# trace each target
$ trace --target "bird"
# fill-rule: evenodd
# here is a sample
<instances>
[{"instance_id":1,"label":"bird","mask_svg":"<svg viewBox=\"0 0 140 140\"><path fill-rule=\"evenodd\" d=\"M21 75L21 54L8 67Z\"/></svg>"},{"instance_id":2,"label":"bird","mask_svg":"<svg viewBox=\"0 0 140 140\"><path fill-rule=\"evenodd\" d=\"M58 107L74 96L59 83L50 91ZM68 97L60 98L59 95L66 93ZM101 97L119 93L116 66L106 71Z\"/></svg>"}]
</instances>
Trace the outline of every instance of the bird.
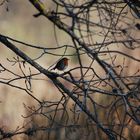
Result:
<instances>
[{"instance_id":1,"label":"bird","mask_svg":"<svg viewBox=\"0 0 140 140\"><path fill-rule=\"evenodd\" d=\"M50 70L55 70L56 69L60 71L64 71L68 66L68 61L69 59L65 57L61 59L55 64L57 65L53 66L55 67Z\"/></svg>"}]
</instances>

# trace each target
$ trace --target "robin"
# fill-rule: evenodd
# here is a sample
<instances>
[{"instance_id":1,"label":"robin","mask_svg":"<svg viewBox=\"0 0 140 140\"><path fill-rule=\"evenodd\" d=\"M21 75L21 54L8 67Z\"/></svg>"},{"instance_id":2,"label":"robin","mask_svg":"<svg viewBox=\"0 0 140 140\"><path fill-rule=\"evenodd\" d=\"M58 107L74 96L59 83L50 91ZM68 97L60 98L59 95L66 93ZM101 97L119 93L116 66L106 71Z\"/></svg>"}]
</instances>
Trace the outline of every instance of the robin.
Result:
<instances>
[{"instance_id":1,"label":"robin","mask_svg":"<svg viewBox=\"0 0 140 140\"><path fill-rule=\"evenodd\" d=\"M60 71L64 71L68 66L68 61L69 59L65 57L61 59L57 62L57 63L54 68L50 69L53 70L55 70L56 69Z\"/></svg>"}]
</instances>

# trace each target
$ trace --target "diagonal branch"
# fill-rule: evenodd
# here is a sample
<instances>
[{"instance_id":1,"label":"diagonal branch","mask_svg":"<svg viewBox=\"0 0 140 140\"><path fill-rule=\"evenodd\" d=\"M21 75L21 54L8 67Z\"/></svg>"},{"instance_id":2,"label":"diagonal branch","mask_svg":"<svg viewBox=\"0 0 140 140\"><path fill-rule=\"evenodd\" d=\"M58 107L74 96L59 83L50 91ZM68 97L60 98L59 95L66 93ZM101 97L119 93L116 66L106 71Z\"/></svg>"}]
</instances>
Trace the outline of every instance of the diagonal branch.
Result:
<instances>
[{"instance_id":1,"label":"diagonal branch","mask_svg":"<svg viewBox=\"0 0 140 140\"><path fill-rule=\"evenodd\" d=\"M75 102L85 113L89 118L91 118L92 121L96 123L96 125L110 138L108 139L114 140L116 139L116 135L109 129L104 127L103 126L94 116L82 103L82 102L79 101L78 98L75 97L73 92L72 92L63 85L57 78L59 75L55 73L49 71L45 69L37 63L34 61L19 49L14 45L10 42L9 42L5 36L1 35L0 36L0 42L2 43L6 46L11 50L14 52L23 59L34 67L39 71L45 75L51 80L53 81L54 85L60 88Z\"/></svg>"}]
</instances>

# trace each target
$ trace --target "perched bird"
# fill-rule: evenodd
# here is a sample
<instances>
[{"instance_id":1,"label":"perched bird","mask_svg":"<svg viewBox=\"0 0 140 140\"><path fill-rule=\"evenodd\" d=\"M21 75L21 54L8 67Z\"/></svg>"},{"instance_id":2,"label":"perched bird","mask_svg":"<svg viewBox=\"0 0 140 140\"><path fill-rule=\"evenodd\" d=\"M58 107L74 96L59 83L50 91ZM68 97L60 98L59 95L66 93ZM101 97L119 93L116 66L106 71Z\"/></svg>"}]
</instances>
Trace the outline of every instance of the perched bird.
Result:
<instances>
[{"instance_id":1,"label":"perched bird","mask_svg":"<svg viewBox=\"0 0 140 140\"><path fill-rule=\"evenodd\" d=\"M61 59L57 62L57 63L54 68L51 69L54 70L56 69L60 71L64 71L68 66L68 61L69 59L65 57Z\"/></svg>"}]
</instances>

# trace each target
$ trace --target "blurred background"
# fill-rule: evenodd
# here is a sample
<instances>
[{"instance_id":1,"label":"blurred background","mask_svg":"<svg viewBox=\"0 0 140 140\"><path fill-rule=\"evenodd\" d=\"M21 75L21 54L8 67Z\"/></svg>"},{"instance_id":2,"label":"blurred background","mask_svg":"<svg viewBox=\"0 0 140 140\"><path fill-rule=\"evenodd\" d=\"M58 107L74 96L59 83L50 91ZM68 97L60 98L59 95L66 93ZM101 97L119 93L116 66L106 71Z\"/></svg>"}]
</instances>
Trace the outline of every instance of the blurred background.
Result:
<instances>
[{"instance_id":1,"label":"blurred background","mask_svg":"<svg viewBox=\"0 0 140 140\"><path fill-rule=\"evenodd\" d=\"M34 19L33 14L37 12L33 6L32 6L28 0L22 1L17 0L13 0L6 3L0 6L0 32L4 35L33 45L47 47L56 47L56 40L54 37L54 25L43 17L35 18ZM25 122L30 120L24 119L21 115L26 116L27 109L25 109L24 104L29 105L34 105L38 104L32 100L32 98L23 91L6 85L1 83L0 86L0 127L6 130L12 130L10 131L16 130L18 126L22 126ZM54 98L54 94L56 90L57 89L51 86L53 85L49 80L42 76L44 80L40 80L37 82L33 83L32 87L34 92L34 96L35 96L41 100L53 100L50 98ZM7 49L4 45L0 44L0 63L13 72L22 75L20 70L18 64L14 65L6 59L12 60L16 56L11 50ZM46 55L37 61L43 66L47 68L56 61L59 57L55 57L52 61L52 55ZM26 52L30 57L35 58L42 53L38 50L27 47L20 44L15 44L20 48ZM60 42L69 42L66 35L62 31L61 36L58 36ZM7 72L3 72L5 73L0 74L0 78L11 78L14 76ZM18 86L22 86L24 83L24 81L20 80L14 83ZM27 67L23 68L26 73L30 72ZM50 7L53 7L50 2ZM65 35L65 40L62 39ZM38 72L34 69L33 70L34 72Z\"/></svg>"},{"instance_id":2,"label":"blurred background","mask_svg":"<svg viewBox=\"0 0 140 140\"><path fill-rule=\"evenodd\" d=\"M21 1L17 0L13 0L6 3L0 6L0 34L13 38L17 40L25 42L33 45L45 47L52 48L66 44L71 45L72 44L71 39L67 34L59 30L55 27L54 29L54 24L41 15L39 18L34 18L33 14L37 13L37 10L32 6L28 0ZM39 116L31 118L23 118L29 113L26 106L33 106L35 107L39 104L31 98L26 92L4 84L0 83L0 128L2 128L6 131L16 131L20 127L31 121L35 122L34 126L35 125L48 123L45 117L43 118ZM37 78L43 80L36 80L32 82L32 87L33 95L37 98L41 100L53 101L60 100L61 96L58 91L53 85L51 81L44 76L40 74ZM4 45L0 44L0 63L13 72L22 75L19 64L14 65L8 60L14 60L14 56L16 59L16 56L11 50L7 49ZM46 54L36 61L42 66L47 69L61 57L59 56ZM37 58L43 52L38 49L33 49L21 44L15 43L16 46L20 48L33 59ZM134 73L140 66L133 61L125 60L127 66L126 72L128 75ZM124 48L120 45L120 50L138 58L139 58L140 54L139 48L131 51L130 53L129 48ZM36 139L46 139L46 135L41 133L29 138L23 135L19 135L14 137L14 139L34 139L36 136ZM75 130L71 130L71 134L74 136L68 135L69 139L77 139L81 137L81 133L87 133L81 128L80 132ZM77 57L73 56L69 56L70 62L69 69L73 68L77 66ZM0 77L2 80L6 80L15 76L7 72L0 73ZM56 9L56 5L54 5L52 1L48 2L44 1L48 7L48 9ZM29 69L31 66L27 64L26 67L21 66L25 73L29 73ZM137 38L139 37L139 33L136 29L131 32L132 37L133 35ZM20 86L24 85L24 81L14 81L13 84ZM98 102L105 102L105 96L100 97L96 96ZM60 50L54 50L51 52L59 54L64 54L64 50L58 49ZM123 63L123 57L121 56L116 59L118 64ZM73 49L69 49L66 54L73 54ZM86 56L82 61L86 64L88 59ZM95 66L98 71L102 76L102 72L98 69L101 67ZM51 139L57 139L57 134L53 135ZM38 72L32 67L33 74ZM138 130L138 126L134 126L134 131ZM110 47L118 49L115 44ZM138 20L131 24L134 27ZM79 122L87 121L81 118ZM70 87L71 85L67 83L64 84ZM72 102L68 105L72 108ZM83 111L81 116L85 117ZM126 130L126 135L129 135L127 131ZM100 36L97 40L101 40ZM85 139L85 136L80 139ZM131 13L130 15L131 19L132 17ZM65 139L64 137L61 139Z\"/></svg>"},{"instance_id":3,"label":"blurred background","mask_svg":"<svg viewBox=\"0 0 140 140\"><path fill-rule=\"evenodd\" d=\"M48 20L42 16L38 18L34 18L33 16L37 11L30 3L28 0L22 1L17 0L13 0L5 3L0 8L0 30L1 34L5 35L20 41L28 43L34 45L49 48L59 46L63 44L69 44L72 42L67 35L63 32L54 28L54 25ZM38 103L31 98L26 92L19 89L14 88L1 83L0 86L0 128L7 132L12 131L12 132L18 130L23 127L27 128L33 125L39 124L40 126L46 124L47 126L47 121L45 117L25 118L29 112L26 106L38 106ZM40 100L55 101L60 100L61 96L56 88L51 81L42 75L35 78L41 79L43 80L33 81L32 86L33 95ZM14 60L14 56L16 59L16 56L11 50L7 49L4 45L0 44L0 63L4 66L9 70L13 71L15 73L23 75L20 69L18 64L12 65L14 64L7 60ZM37 62L46 69L56 62L61 56L55 56L47 54L42 57L35 62ZM43 52L37 49L33 49L21 44L15 43L15 45L21 49L33 59L37 58ZM18 135L13 138L18 140L25 139L46 139L47 135L41 133L34 136L36 137L29 137L22 135ZM10 72L1 72L0 77L4 81L8 79L15 78ZM27 64L26 67L21 66L25 73L28 74L29 72L29 66L34 74L38 72L33 68ZM19 80L11 83L18 86L25 87L25 81ZM56 8L54 4L53 6L51 1L47 3L48 8ZM58 50L53 50L53 52L62 55L62 51L65 51L60 49ZM57 33L57 39L55 37ZM72 66L72 61L71 64Z\"/></svg>"}]
</instances>

